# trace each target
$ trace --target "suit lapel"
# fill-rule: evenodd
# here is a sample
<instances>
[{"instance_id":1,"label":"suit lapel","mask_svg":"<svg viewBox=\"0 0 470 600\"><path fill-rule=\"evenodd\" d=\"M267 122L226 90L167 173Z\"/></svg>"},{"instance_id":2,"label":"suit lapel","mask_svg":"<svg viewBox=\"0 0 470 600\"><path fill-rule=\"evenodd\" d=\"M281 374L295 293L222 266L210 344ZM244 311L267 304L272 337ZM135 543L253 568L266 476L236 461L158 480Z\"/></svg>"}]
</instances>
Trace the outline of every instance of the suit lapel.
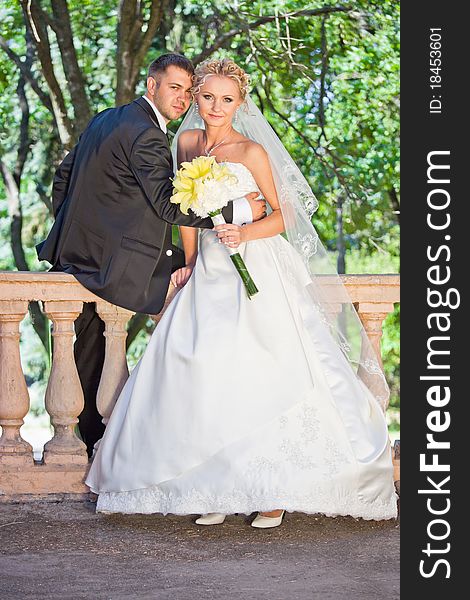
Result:
<instances>
[{"instance_id":1,"label":"suit lapel","mask_svg":"<svg viewBox=\"0 0 470 600\"><path fill-rule=\"evenodd\" d=\"M156 115L152 108L145 99L141 97L133 101L135 103L141 108L146 111L159 130L163 132L161 128ZM168 141L168 147L170 151L170 160L173 168L174 163L170 148L171 148L171 144L167 132L165 135Z\"/></svg>"},{"instance_id":2,"label":"suit lapel","mask_svg":"<svg viewBox=\"0 0 470 600\"><path fill-rule=\"evenodd\" d=\"M161 130L161 128L156 115L152 108L146 100L141 97L133 101L137 104L137 105L141 107L150 117L157 127Z\"/></svg>"}]
</instances>

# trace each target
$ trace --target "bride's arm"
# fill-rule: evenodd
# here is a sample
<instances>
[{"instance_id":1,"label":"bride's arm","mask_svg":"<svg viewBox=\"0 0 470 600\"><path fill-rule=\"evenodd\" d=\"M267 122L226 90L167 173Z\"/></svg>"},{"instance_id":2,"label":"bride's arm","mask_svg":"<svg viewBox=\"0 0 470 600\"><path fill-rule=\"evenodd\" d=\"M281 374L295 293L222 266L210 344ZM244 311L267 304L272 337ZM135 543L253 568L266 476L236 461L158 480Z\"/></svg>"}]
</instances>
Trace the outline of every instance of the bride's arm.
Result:
<instances>
[{"instance_id":1,"label":"bride's arm","mask_svg":"<svg viewBox=\"0 0 470 600\"><path fill-rule=\"evenodd\" d=\"M180 234L182 242L184 252L185 256L185 266L193 268L197 258L198 250L198 231L196 228L181 226L180 229Z\"/></svg>"},{"instance_id":2,"label":"bride's arm","mask_svg":"<svg viewBox=\"0 0 470 600\"><path fill-rule=\"evenodd\" d=\"M227 244L233 247L237 247L241 242L274 236L285 231L285 226L277 195L268 155L262 146L258 144L253 144L247 153L246 158L246 165L250 170L262 194L273 211L265 218L242 227L231 224L217 226L218 236L225 243L227 242L226 237L228 232L231 243Z\"/></svg>"},{"instance_id":3,"label":"bride's arm","mask_svg":"<svg viewBox=\"0 0 470 600\"><path fill-rule=\"evenodd\" d=\"M198 245L197 238L198 230L191 227L180 226L180 234L182 241L185 258L185 266L175 271L171 276L171 280L175 287L182 287L186 284L190 277L194 268L197 257L198 249Z\"/></svg>"}]
</instances>

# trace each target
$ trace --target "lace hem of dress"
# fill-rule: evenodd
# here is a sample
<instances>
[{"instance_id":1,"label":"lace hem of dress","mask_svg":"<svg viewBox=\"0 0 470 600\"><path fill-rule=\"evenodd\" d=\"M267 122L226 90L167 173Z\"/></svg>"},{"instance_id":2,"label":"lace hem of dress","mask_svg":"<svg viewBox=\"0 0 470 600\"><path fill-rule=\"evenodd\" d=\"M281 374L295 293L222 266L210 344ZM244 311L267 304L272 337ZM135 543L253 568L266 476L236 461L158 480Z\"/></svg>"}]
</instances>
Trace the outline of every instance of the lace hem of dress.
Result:
<instances>
[{"instance_id":1,"label":"lace hem of dress","mask_svg":"<svg viewBox=\"0 0 470 600\"><path fill-rule=\"evenodd\" d=\"M379 500L371 501L362 500L357 496L347 496L335 499L330 497L322 501L321 494L315 493L308 495L277 494L257 495L238 492L224 496L219 494L211 496L194 489L183 496L170 493L165 493L156 486L147 489L121 492L104 492L98 496L96 511L104 513L143 514L157 513L178 515L201 514L216 512L226 514L242 513L248 515L257 511L267 511L282 508L289 512L300 512L308 514L322 514L329 517L346 516L368 520L383 520L397 518L397 497L395 493L386 501Z\"/></svg>"}]
</instances>

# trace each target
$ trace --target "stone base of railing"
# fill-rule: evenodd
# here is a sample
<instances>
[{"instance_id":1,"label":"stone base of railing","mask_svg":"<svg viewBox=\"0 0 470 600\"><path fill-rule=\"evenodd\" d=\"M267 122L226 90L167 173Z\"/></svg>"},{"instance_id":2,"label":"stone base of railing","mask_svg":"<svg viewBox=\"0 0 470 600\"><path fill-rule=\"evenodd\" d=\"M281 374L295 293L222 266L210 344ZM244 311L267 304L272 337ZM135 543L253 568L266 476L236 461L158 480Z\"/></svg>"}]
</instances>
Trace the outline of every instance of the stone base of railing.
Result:
<instances>
[{"instance_id":1,"label":"stone base of railing","mask_svg":"<svg viewBox=\"0 0 470 600\"><path fill-rule=\"evenodd\" d=\"M46 465L42 463L34 463L30 465L17 467L0 464L1 479L0 484L0 502L24 502L42 500L55 501L65 499L79 500L89 498L90 494L89 488L84 484L89 465L72 464L58 465ZM396 491L400 496L400 443L398 439L394 445L392 452L394 471L394 479Z\"/></svg>"},{"instance_id":2,"label":"stone base of railing","mask_svg":"<svg viewBox=\"0 0 470 600\"><path fill-rule=\"evenodd\" d=\"M133 313L103 301L81 286L73 276L62 273L0 272L0 425L2 432L0 439L0 501L21 501L27 499L70 497L87 497L89 490L83 483L89 466L85 446L73 431L83 408L83 396L73 354L74 322L86 302L94 302L98 313L105 324L106 352L103 373L97 395L97 407L106 425L128 374L125 349L126 325ZM54 429L54 437L45 445L43 462L34 462L31 446L21 436L20 429L29 410L30 400L21 365L19 348L20 324L26 314L29 301L39 301L53 324L54 352L51 371L46 392L45 405ZM380 343L383 321L399 300L399 275L349 275L342 278L380 361ZM399 458L394 457L395 477L399 480ZM174 288L170 286L165 308L174 296ZM155 319L157 323L164 310Z\"/></svg>"},{"instance_id":3,"label":"stone base of railing","mask_svg":"<svg viewBox=\"0 0 470 600\"><path fill-rule=\"evenodd\" d=\"M33 463L32 465L17 467L6 465L0 467L1 478L0 483L0 502L11 502L44 499L53 500L55 495L66 495L70 498L79 499L89 497L89 488L83 483L88 469L88 465L72 464L58 465L47 465L40 463Z\"/></svg>"}]
</instances>

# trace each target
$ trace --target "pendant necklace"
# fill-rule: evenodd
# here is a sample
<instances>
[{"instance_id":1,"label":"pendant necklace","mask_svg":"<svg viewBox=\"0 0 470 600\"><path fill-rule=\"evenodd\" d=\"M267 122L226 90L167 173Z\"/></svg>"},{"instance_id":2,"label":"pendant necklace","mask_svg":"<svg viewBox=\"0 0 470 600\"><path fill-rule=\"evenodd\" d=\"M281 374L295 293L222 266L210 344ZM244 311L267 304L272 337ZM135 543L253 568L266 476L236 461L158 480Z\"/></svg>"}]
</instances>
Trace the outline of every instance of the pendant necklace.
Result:
<instances>
[{"instance_id":1,"label":"pendant necklace","mask_svg":"<svg viewBox=\"0 0 470 600\"><path fill-rule=\"evenodd\" d=\"M213 151L224 143L229 139L230 135L229 135L220 142L212 146L210 150L209 149L208 151L206 147L204 151L206 156L209 157Z\"/></svg>"}]
</instances>

